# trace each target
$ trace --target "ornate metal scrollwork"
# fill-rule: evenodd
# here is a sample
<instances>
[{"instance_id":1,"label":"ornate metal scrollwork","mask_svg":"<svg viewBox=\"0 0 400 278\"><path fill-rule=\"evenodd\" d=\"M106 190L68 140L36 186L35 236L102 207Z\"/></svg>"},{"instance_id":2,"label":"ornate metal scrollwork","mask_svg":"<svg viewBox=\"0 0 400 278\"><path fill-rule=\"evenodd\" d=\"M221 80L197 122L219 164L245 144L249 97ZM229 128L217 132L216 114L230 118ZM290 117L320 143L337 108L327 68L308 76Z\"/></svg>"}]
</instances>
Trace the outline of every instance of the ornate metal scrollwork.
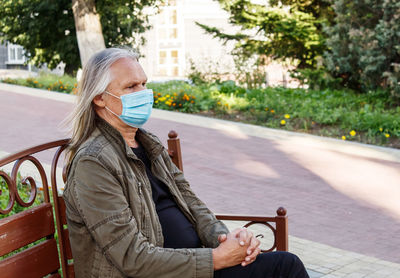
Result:
<instances>
[{"instance_id":1,"label":"ornate metal scrollwork","mask_svg":"<svg viewBox=\"0 0 400 278\"><path fill-rule=\"evenodd\" d=\"M21 166L25 161L29 161L33 163L38 171L40 175L45 199L46 203L50 201L48 189L48 183L46 174L44 169L40 162L36 158L32 156L28 155L21 158L16 161L12 168L11 177L6 173L4 171L0 171L0 175L5 181L9 189L9 198L7 207L4 209L0 208L0 214L8 214L12 209L15 204L15 200L21 207L28 207L32 205L35 201L38 191L37 187L37 183L32 176L21 177L23 178L19 181L18 179L18 173ZM22 198L18 190L18 186L17 186L19 182L23 185L30 186L30 190L29 199L26 201Z\"/></svg>"},{"instance_id":2,"label":"ornate metal scrollwork","mask_svg":"<svg viewBox=\"0 0 400 278\"><path fill-rule=\"evenodd\" d=\"M247 228L251 226L256 224L260 224L268 227L272 232L274 236L274 241L272 247L268 249L261 249L261 252L269 252L273 251L276 247L276 229L272 225L267 222L255 221L251 221L249 222L243 226L243 227ZM264 238L264 235L260 234L256 235L257 238Z\"/></svg>"},{"instance_id":3,"label":"ornate metal scrollwork","mask_svg":"<svg viewBox=\"0 0 400 278\"><path fill-rule=\"evenodd\" d=\"M55 163L53 163L51 171L51 178L55 180L55 175L57 163L61 152L64 150L69 140L68 139L64 139L47 143L33 147L11 155L7 157L0 159L0 167L9 164L14 163L12 168L11 175L7 174L4 170L0 170L0 174L9 190L9 199L6 208L0 208L0 214L8 214L12 209L15 203L15 202L24 207L28 207L32 205L37 197L38 193L37 187L39 184L43 187L44 202L50 202L48 183L48 179L44 168L37 158L33 157L32 155L55 147L59 147L55 159ZM27 161L29 161L34 165L40 176L40 178L35 179L31 174L19 180L18 172L19 172L22 164ZM18 184L20 183L26 186L30 186L30 190L29 199L26 201L22 198L18 191ZM0 195L4 194L0 190Z\"/></svg>"},{"instance_id":4,"label":"ornate metal scrollwork","mask_svg":"<svg viewBox=\"0 0 400 278\"><path fill-rule=\"evenodd\" d=\"M7 214L11 211L15 201L15 195L16 187L14 181L10 178L8 174L1 170L0 171L0 178L1 176L4 180L6 185L7 185L9 193L9 196L8 203L5 209L1 208L0 209L0 214ZM2 190L1 192L0 190L0 197L3 193Z\"/></svg>"}]
</instances>

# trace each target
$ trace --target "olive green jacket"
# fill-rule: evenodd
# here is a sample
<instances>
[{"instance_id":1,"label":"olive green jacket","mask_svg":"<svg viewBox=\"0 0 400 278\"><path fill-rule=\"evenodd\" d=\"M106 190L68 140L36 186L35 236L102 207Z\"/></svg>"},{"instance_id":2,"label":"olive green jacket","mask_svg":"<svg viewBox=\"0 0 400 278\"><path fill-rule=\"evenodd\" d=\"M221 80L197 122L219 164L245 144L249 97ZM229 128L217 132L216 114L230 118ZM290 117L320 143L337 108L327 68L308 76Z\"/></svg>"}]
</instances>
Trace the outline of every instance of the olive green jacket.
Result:
<instances>
[{"instance_id":1,"label":"olive green jacket","mask_svg":"<svg viewBox=\"0 0 400 278\"><path fill-rule=\"evenodd\" d=\"M151 170L156 177L167 185L180 209L194 226L204 247L195 249L173 249L163 248L163 237L161 227L152 197L151 188L143 163L137 158L118 131L102 120L98 118L97 127L90 137L78 150L69 169L67 182L64 194L67 210L67 219L76 275L77 278L102 277L131 277L176 278L181 277L206 278L213 277L212 249L218 246L218 234L228 233L226 226L215 218L203 202L196 197L182 173L171 160L167 151L155 136L141 129L137 131L136 138L144 147L151 162Z\"/></svg>"}]
</instances>

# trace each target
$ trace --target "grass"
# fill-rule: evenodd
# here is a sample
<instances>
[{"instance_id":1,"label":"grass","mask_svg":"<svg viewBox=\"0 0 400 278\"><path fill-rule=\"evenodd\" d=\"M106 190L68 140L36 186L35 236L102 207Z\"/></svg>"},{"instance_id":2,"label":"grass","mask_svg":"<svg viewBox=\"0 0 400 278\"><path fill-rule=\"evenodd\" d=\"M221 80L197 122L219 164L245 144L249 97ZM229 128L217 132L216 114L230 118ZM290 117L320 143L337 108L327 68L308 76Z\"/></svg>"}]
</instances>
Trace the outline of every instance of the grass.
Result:
<instances>
[{"instance_id":1,"label":"grass","mask_svg":"<svg viewBox=\"0 0 400 278\"><path fill-rule=\"evenodd\" d=\"M375 91L364 94L360 94L347 90L329 90L317 91L301 89L273 88L246 89L237 85L232 81L220 83L207 83L199 85L190 84L183 81L171 81L163 83L151 83L147 86L154 90L154 108L200 114L202 115L292 131L301 132L347 140L396 148L400 148L400 107L386 99L383 93L379 91ZM13 79L3 80L3 82L60 91L67 93L76 93L76 83L74 79L68 76L60 77L52 75L41 75L34 79Z\"/></svg>"},{"instance_id":2,"label":"grass","mask_svg":"<svg viewBox=\"0 0 400 278\"><path fill-rule=\"evenodd\" d=\"M27 79L19 78L15 79L7 78L1 81L10 84L14 84L24 86L35 88L44 89L50 91L55 91L65 93L76 93L77 83L76 78L66 75L60 76L53 74L46 74L42 73L35 77L25 78Z\"/></svg>"}]
</instances>

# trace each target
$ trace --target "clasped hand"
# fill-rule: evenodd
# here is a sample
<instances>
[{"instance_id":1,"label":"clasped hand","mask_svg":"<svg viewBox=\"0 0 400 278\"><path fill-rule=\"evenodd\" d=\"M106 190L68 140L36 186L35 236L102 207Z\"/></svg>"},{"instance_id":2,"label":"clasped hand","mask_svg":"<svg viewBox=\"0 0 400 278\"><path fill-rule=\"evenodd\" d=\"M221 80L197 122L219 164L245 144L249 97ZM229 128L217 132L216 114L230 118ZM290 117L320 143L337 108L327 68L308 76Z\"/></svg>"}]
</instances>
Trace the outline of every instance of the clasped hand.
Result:
<instances>
[{"instance_id":1,"label":"clasped hand","mask_svg":"<svg viewBox=\"0 0 400 278\"><path fill-rule=\"evenodd\" d=\"M213 249L213 254L214 270L216 270L240 264L243 266L245 266L253 262L256 258L260 252L260 242L250 231L245 228L238 228L232 232L227 235L225 234L219 236L218 239L220 244L217 248Z\"/></svg>"}]
</instances>

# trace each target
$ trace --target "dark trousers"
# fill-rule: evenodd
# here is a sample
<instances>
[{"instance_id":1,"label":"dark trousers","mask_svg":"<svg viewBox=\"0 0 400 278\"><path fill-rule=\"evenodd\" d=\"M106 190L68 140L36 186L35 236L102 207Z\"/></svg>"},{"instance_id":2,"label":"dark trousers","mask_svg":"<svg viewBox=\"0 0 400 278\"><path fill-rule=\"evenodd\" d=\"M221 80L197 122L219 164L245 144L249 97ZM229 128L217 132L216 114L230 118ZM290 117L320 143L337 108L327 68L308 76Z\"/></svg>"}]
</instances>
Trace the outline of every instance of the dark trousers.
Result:
<instances>
[{"instance_id":1,"label":"dark trousers","mask_svg":"<svg viewBox=\"0 0 400 278\"><path fill-rule=\"evenodd\" d=\"M254 262L244 267L239 265L228 268L215 271L214 278L309 278L304 266L300 259L296 255L286 252L272 252L260 254Z\"/></svg>"}]
</instances>

